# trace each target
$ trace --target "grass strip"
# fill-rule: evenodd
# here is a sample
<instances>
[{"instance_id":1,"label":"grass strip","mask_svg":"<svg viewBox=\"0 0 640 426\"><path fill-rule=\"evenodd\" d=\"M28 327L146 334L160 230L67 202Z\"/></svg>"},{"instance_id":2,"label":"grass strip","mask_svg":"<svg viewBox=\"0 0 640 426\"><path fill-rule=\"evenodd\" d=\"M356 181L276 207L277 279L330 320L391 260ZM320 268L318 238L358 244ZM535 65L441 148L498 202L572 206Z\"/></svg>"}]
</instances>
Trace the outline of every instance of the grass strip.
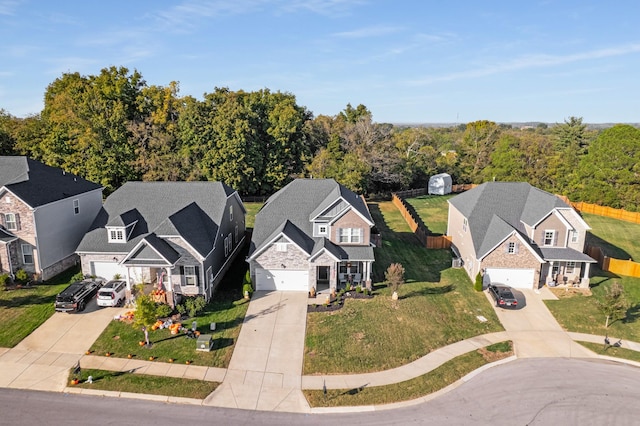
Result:
<instances>
[{"instance_id":1,"label":"grass strip","mask_svg":"<svg viewBox=\"0 0 640 426\"><path fill-rule=\"evenodd\" d=\"M621 358L637 362L640 362L640 352L628 349L617 347L612 346L608 346L605 348L604 344L599 343L585 342L578 341L578 343L599 355L602 355L614 357Z\"/></svg>"},{"instance_id":2,"label":"grass strip","mask_svg":"<svg viewBox=\"0 0 640 426\"><path fill-rule=\"evenodd\" d=\"M129 372L118 372L95 369L83 369L81 373L80 383L71 386L86 389L95 389L124 392L159 395L188 398L203 399L216 389L220 383L193 379L166 377L141 374L137 374ZM72 371L69 376L69 384L74 377ZM88 376L92 376L92 383L87 382Z\"/></svg>"},{"instance_id":3,"label":"grass strip","mask_svg":"<svg viewBox=\"0 0 640 426\"><path fill-rule=\"evenodd\" d=\"M386 404L415 399L437 391L451 384L484 365L507 357L513 354L511 341L505 341L461 355L445 363L428 373L410 380L390 385L369 387L365 384L359 388L351 389L330 389L325 395L323 390L302 390L311 407L328 407L373 405Z\"/></svg>"}]
</instances>

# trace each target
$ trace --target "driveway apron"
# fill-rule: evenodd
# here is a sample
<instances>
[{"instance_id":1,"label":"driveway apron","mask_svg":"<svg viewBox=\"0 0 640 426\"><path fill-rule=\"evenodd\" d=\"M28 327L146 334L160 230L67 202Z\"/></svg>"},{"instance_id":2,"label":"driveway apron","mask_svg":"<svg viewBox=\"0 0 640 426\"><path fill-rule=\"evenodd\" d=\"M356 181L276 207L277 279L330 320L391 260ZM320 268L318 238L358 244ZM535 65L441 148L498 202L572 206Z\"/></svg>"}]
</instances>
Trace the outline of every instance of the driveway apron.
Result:
<instances>
[{"instance_id":1,"label":"driveway apron","mask_svg":"<svg viewBox=\"0 0 640 426\"><path fill-rule=\"evenodd\" d=\"M253 294L224 380L221 386L205 400L205 404L234 408L279 411L290 411L309 410L308 405L301 391L301 382L306 324L307 294L300 292L264 292L260 291Z\"/></svg>"},{"instance_id":2,"label":"driveway apron","mask_svg":"<svg viewBox=\"0 0 640 426\"><path fill-rule=\"evenodd\" d=\"M543 294L532 290L524 289L513 289L514 294L518 300L519 309L506 309L495 307L496 314L514 344L516 356L520 358L535 357L575 357L579 358L596 357L593 353L574 341L567 332L562 329L548 309L543 301ZM487 293L489 300L494 303L492 297Z\"/></svg>"},{"instance_id":3,"label":"driveway apron","mask_svg":"<svg viewBox=\"0 0 640 426\"><path fill-rule=\"evenodd\" d=\"M84 312L73 314L61 313L57 312L16 346L0 354L0 387L53 391L61 391L66 387L69 369L76 364L114 317L122 312L123 308L97 308L95 300L89 304Z\"/></svg>"}]
</instances>

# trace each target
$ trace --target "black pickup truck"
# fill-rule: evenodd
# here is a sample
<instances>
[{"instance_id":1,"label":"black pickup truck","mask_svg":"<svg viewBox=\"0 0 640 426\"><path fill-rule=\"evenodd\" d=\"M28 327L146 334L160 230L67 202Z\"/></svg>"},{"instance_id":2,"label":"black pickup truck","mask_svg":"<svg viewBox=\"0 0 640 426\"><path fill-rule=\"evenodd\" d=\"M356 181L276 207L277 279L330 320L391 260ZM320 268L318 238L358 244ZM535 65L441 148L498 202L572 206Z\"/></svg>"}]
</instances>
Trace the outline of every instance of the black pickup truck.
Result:
<instances>
[{"instance_id":1,"label":"black pickup truck","mask_svg":"<svg viewBox=\"0 0 640 426\"><path fill-rule=\"evenodd\" d=\"M55 310L59 312L78 312L83 311L89 302L97 293L104 283L103 279L89 279L73 283L56 296L55 305Z\"/></svg>"}]
</instances>

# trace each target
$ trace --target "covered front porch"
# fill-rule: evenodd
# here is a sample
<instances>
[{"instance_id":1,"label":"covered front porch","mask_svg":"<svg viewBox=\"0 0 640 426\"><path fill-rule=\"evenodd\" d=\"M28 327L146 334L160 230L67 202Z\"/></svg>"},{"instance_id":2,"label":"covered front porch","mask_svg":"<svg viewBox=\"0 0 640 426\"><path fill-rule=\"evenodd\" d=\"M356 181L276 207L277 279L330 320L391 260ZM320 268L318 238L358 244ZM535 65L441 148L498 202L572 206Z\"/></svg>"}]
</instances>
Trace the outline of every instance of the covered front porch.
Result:
<instances>
[{"instance_id":1,"label":"covered front porch","mask_svg":"<svg viewBox=\"0 0 640 426\"><path fill-rule=\"evenodd\" d=\"M341 261L331 265L316 265L315 293L328 293L352 286L360 286L370 288L371 284L371 275L372 261Z\"/></svg>"},{"instance_id":2,"label":"covered front porch","mask_svg":"<svg viewBox=\"0 0 640 426\"><path fill-rule=\"evenodd\" d=\"M590 265L597 262L587 255L572 249L547 249L544 257L547 263L543 265L541 272L544 282L548 287L564 286L588 288L590 279Z\"/></svg>"}]
</instances>

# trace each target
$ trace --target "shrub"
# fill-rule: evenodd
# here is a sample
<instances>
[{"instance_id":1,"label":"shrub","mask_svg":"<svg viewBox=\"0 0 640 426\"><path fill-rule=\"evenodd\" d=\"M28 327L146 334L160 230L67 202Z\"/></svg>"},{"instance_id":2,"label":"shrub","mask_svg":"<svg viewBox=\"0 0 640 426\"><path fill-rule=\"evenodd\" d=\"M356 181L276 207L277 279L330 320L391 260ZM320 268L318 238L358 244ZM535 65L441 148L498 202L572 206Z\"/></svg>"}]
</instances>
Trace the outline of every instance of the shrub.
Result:
<instances>
[{"instance_id":1,"label":"shrub","mask_svg":"<svg viewBox=\"0 0 640 426\"><path fill-rule=\"evenodd\" d=\"M250 294L249 295L253 293L253 288L251 284L252 283L245 283L243 286L243 295L246 293Z\"/></svg>"},{"instance_id":2,"label":"shrub","mask_svg":"<svg viewBox=\"0 0 640 426\"><path fill-rule=\"evenodd\" d=\"M206 306L206 302L203 296L198 296L196 297L190 297L185 300L185 306L189 317L194 317Z\"/></svg>"},{"instance_id":3,"label":"shrub","mask_svg":"<svg viewBox=\"0 0 640 426\"><path fill-rule=\"evenodd\" d=\"M168 317L172 314L173 310L169 305L165 304L158 304L157 308L156 309L156 317L160 318L164 318Z\"/></svg>"},{"instance_id":4,"label":"shrub","mask_svg":"<svg viewBox=\"0 0 640 426\"><path fill-rule=\"evenodd\" d=\"M187 310L184 304L180 304L176 306L176 309L181 316L186 314Z\"/></svg>"},{"instance_id":5,"label":"shrub","mask_svg":"<svg viewBox=\"0 0 640 426\"><path fill-rule=\"evenodd\" d=\"M478 291L479 292L483 291L483 278L480 272L478 272L478 273L476 276L474 286L474 290Z\"/></svg>"},{"instance_id":6,"label":"shrub","mask_svg":"<svg viewBox=\"0 0 640 426\"><path fill-rule=\"evenodd\" d=\"M362 293L362 287L359 285L357 285L355 289L356 293Z\"/></svg>"},{"instance_id":7,"label":"shrub","mask_svg":"<svg viewBox=\"0 0 640 426\"><path fill-rule=\"evenodd\" d=\"M82 281L84 278L84 276L82 272L78 272L71 277L71 281L73 282Z\"/></svg>"},{"instance_id":8,"label":"shrub","mask_svg":"<svg viewBox=\"0 0 640 426\"><path fill-rule=\"evenodd\" d=\"M385 278L389 286L393 292L397 292L399 288L404 282L404 278L405 270L403 266L399 263L392 263L385 272Z\"/></svg>"},{"instance_id":9,"label":"shrub","mask_svg":"<svg viewBox=\"0 0 640 426\"><path fill-rule=\"evenodd\" d=\"M5 290L6 288L6 286L9 280L9 275L7 274L1 274L0 277L0 288L1 290Z\"/></svg>"},{"instance_id":10,"label":"shrub","mask_svg":"<svg viewBox=\"0 0 640 426\"><path fill-rule=\"evenodd\" d=\"M29 275L26 271L22 269L18 269L15 274L16 281L17 281L20 283L25 283L29 281Z\"/></svg>"}]
</instances>

